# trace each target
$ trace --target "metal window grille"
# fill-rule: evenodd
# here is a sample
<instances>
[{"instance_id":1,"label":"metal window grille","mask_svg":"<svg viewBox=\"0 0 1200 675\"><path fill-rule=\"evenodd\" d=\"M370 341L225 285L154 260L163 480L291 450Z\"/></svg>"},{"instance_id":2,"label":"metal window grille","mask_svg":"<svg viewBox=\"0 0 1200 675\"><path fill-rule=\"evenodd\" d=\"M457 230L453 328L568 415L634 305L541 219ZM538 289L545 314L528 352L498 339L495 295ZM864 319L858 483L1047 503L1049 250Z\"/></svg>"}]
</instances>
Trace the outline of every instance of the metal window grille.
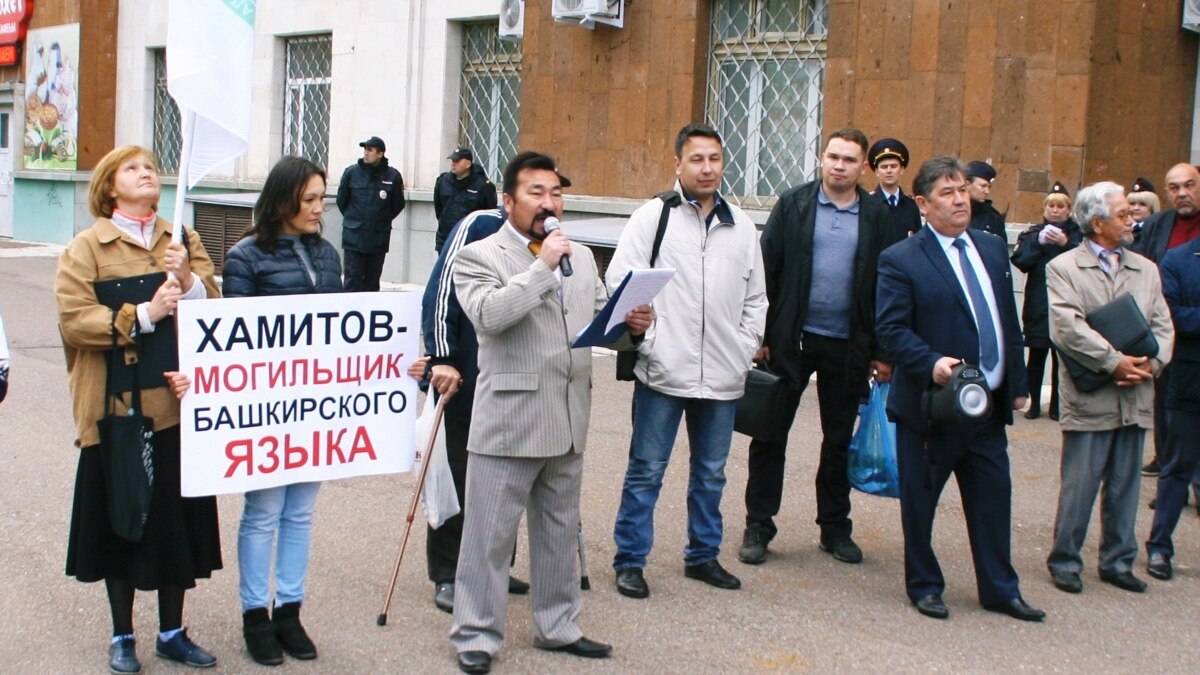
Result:
<instances>
[{"instance_id":1,"label":"metal window grille","mask_svg":"<svg viewBox=\"0 0 1200 675\"><path fill-rule=\"evenodd\" d=\"M178 107L168 91L165 49L152 49L154 66L154 100L152 149L157 160L159 172L163 174L174 174L178 172L182 142L181 117Z\"/></svg>"},{"instance_id":2,"label":"metal window grille","mask_svg":"<svg viewBox=\"0 0 1200 675\"><path fill-rule=\"evenodd\" d=\"M488 175L498 180L503 166L516 152L520 114L521 72L522 56L520 43L498 40L498 21L463 24L463 50L462 83L460 94L459 142L472 148L476 160Z\"/></svg>"},{"instance_id":3,"label":"metal window grille","mask_svg":"<svg viewBox=\"0 0 1200 675\"><path fill-rule=\"evenodd\" d=\"M725 152L724 190L737 202L752 208L764 208L773 203L775 196L789 187L813 179L817 173L820 138L829 0L713 0L706 117L724 138Z\"/></svg>"},{"instance_id":4,"label":"metal window grille","mask_svg":"<svg viewBox=\"0 0 1200 675\"><path fill-rule=\"evenodd\" d=\"M328 159L332 70L332 34L321 34L286 38L284 121L284 154L305 157L323 166L327 165Z\"/></svg>"}]
</instances>

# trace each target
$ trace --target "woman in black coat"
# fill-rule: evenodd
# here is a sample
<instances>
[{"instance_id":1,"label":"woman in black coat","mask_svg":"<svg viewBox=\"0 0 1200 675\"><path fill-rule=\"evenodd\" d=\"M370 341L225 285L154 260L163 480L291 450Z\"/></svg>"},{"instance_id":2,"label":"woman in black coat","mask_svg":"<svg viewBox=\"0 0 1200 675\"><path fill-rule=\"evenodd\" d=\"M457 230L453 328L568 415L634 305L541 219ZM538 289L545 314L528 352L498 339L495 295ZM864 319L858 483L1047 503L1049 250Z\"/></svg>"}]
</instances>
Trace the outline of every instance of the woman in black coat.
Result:
<instances>
[{"instance_id":1,"label":"woman in black coat","mask_svg":"<svg viewBox=\"0 0 1200 675\"><path fill-rule=\"evenodd\" d=\"M318 651L299 620L308 566L313 511L320 482L290 484L247 492L238 535L239 592L243 613L243 636L252 659L263 665L281 664L284 652L296 659L315 659ZM342 292L341 265L336 248L320 235L326 188L325 172L313 162L299 157L285 157L270 171L254 209L254 228L228 252L223 271L223 293L225 297L268 296ZM275 601L270 597L272 575L274 579Z\"/></svg>"},{"instance_id":2,"label":"woman in black coat","mask_svg":"<svg viewBox=\"0 0 1200 675\"><path fill-rule=\"evenodd\" d=\"M1044 202L1044 222L1021 233L1011 258L1013 264L1027 275L1022 316L1025 345L1030 350L1027 368L1031 392L1029 409L1025 414L1025 419L1037 419L1041 414L1040 397L1047 353L1051 355L1052 363L1049 417L1058 421L1058 359L1049 338L1048 301L1046 282L1046 266L1055 257L1079 245L1083 239L1079 225L1070 219L1071 200L1064 186L1057 181Z\"/></svg>"}]
</instances>

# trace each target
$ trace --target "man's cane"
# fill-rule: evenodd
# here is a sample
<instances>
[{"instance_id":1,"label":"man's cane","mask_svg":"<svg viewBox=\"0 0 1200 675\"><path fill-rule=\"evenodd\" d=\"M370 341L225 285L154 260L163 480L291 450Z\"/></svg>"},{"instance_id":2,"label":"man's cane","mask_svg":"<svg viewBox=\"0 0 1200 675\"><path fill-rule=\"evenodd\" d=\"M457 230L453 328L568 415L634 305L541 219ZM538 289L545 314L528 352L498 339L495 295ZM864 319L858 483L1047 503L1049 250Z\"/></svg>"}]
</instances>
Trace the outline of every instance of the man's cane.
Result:
<instances>
[{"instance_id":1,"label":"man's cane","mask_svg":"<svg viewBox=\"0 0 1200 675\"><path fill-rule=\"evenodd\" d=\"M394 566L382 611L377 618L377 625L382 626L386 625L388 612L409 536L422 491L427 471L432 459L432 452L446 403L449 399L450 395L440 395L435 410L435 416L432 429L423 456L423 460L418 479L407 514L405 531L400 546L399 553Z\"/></svg>"},{"instance_id":2,"label":"man's cane","mask_svg":"<svg viewBox=\"0 0 1200 675\"><path fill-rule=\"evenodd\" d=\"M578 553L580 565L581 577L580 584L581 590L590 590L590 584L584 540L582 529L582 523L580 523L577 532Z\"/></svg>"}]
</instances>

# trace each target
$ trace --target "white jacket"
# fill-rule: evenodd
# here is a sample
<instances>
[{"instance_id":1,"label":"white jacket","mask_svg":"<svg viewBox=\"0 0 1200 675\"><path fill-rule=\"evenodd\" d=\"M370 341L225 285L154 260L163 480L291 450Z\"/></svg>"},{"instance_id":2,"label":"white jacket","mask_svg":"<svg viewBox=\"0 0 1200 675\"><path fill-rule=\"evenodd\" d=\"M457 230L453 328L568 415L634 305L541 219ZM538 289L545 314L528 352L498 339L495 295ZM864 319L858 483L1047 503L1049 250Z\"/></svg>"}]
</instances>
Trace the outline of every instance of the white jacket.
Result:
<instances>
[{"instance_id":1,"label":"white jacket","mask_svg":"<svg viewBox=\"0 0 1200 675\"><path fill-rule=\"evenodd\" d=\"M655 320L641 344L635 374L640 381L657 392L677 397L730 400L742 397L746 375L763 337L767 305L758 230L748 216L736 206L728 204L734 223L715 222L707 229L700 209L685 201L670 214L655 267L676 269L675 275L653 302ZM610 294L619 286L628 270L648 268L663 201L656 198L640 207L629 219L605 275Z\"/></svg>"}]
</instances>

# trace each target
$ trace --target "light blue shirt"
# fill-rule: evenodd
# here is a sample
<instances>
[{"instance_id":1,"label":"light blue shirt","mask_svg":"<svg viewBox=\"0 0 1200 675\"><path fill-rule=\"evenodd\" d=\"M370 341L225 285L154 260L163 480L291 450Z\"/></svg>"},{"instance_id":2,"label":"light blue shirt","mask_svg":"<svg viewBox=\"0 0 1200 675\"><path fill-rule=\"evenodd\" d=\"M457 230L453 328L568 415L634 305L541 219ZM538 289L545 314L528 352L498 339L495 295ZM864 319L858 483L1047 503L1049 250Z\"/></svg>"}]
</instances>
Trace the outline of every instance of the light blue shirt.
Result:
<instances>
[{"instance_id":1,"label":"light blue shirt","mask_svg":"<svg viewBox=\"0 0 1200 675\"><path fill-rule=\"evenodd\" d=\"M1003 381L1005 370L1005 340L997 302L988 272L972 239L965 233L958 238L963 239L966 245L965 252L979 282L987 304L987 314L995 328L999 358L994 369L988 370L978 363L974 364L982 370L990 387L993 391L999 388ZM944 236L931 226L930 231L935 235L945 254L958 280L963 294L972 310L977 326L979 325L981 310L972 305L970 294L960 263L959 251L952 245L956 238ZM946 354L962 359L964 355Z\"/></svg>"}]
</instances>

